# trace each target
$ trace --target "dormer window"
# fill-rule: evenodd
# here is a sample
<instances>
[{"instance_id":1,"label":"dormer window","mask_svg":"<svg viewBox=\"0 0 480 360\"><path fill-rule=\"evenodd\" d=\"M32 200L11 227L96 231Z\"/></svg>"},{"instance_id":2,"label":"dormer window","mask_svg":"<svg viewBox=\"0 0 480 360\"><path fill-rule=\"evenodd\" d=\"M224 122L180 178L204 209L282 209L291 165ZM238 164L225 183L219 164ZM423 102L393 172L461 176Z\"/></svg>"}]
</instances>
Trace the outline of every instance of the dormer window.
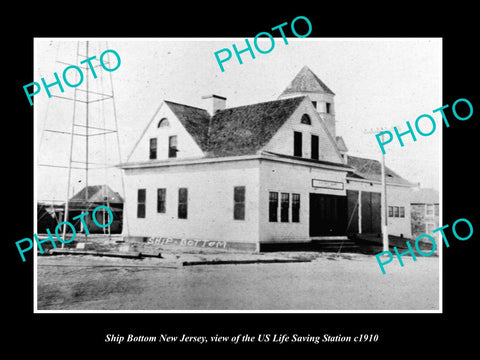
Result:
<instances>
[{"instance_id":1,"label":"dormer window","mask_svg":"<svg viewBox=\"0 0 480 360\"><path fill-rule=\"evenodd\" d=\"M169 126L169 122L167 118L162 118L158 123L157 127L160 128L167 127Z\"/></svg>"},{"instance_id":2,"label":"dormer window","mask_svg":"<svg viewBox=\"0 0 480 360\"><path fill-rule=\"evenodd\" d=\"M301 123L304 124L311 125L311 120L308 114L303 114L301 118Z\"/></svg>"}]
</instances>

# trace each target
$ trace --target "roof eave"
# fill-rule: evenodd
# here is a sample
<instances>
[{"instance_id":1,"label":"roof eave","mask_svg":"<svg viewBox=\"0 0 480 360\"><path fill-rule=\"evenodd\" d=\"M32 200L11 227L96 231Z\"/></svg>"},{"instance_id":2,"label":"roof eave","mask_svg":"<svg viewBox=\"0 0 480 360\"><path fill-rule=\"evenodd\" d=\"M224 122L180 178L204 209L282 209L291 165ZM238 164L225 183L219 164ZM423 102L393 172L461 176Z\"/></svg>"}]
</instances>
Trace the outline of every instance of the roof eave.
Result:
<instances>
[{"instance_id":1,"label":"roof eave","mask_svg":"<svg viewBox=\"0 0 480 360\"><path fill-rule=\"evenodd\" d=\"M373 179L369 179L364 177L360 178L356 177L352 177L349 175L347 175L347 180L362 182L371 183L382 184L382 180ZM401 186L410 188L416 186L416 184L411 183L406 180L405 179L405 183L394 182L390 181L387 180L386 184L389 185ZM356 176L360 176L362 175L358 175Z\"/></svg>"},{"instance_id":2,"label":"roof eave","mask_svg":"<svg viewBox=\"0 0 480 360\"><path fill-rule=\"evenodd\" d=\"M193 158L186 159L164 160L148 161L125 163L117 164L116 167L126 170L139 169L154 168L174 166L191 165L206 164L210 163L227 162L251 160L260 159L297 164L298 165L315 167L348 172L354 169L345 164L328 162L320 160L316 161L311 159L295 157L263 151L258 151L254 154L229 156Z\"/></svg>"}]
</instances>

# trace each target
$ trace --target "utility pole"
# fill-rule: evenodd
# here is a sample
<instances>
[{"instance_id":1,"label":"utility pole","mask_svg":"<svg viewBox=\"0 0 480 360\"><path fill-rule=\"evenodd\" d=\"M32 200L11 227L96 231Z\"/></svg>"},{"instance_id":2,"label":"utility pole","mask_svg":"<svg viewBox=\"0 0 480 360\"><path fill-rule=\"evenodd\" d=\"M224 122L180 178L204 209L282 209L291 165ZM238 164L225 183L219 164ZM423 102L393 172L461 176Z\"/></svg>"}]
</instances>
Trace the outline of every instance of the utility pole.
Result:
<instances>
[{"instance_id":1,"label":"utility pole","mask_svg":"<svg viewBox=\"0 0 480 360\"><path fill-rule=\"evenodd\" d=\"M386 178L385 165L385 154L382 153L382 167L381 165L382 172L382 229L383 247L383 251L389 251L388 225L387 200ZM382 136L382 143L383 141L383 134Z\"/></svg>"},{"instance_id":2,"label":"utility pole","mask_svg":"<svg viewBox=\"0 0 480 360\"><path fill-rule=\"evenodd\" d=\"M381 197L381 226L383 245L383 251L389 251L388 225L387 200L386 178L385 165L385 154L382 153L381 166L381 182L382 186ZM364 131L365 134L377 134L380 132L389 130L385 127L378 127L365 130ZM382 133L382 142L384 135Z\"/></svg>"}]
</instances>

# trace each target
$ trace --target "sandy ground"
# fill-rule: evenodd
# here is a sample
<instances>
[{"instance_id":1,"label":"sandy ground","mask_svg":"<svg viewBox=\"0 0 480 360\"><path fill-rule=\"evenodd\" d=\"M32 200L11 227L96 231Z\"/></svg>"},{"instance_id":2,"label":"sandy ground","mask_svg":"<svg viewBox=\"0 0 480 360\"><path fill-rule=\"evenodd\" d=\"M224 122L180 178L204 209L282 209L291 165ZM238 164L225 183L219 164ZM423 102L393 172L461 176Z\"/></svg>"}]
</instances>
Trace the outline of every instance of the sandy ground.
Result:
<instances>
[{"instance_id":1,"label":"sandy ground","mask_svg":"<svg viewBox=\"0 0 480 360\"><path fill-rule=\"evenodd\" d=\"M361 254L344 254L337 257L333 254L306 252L251 255L240 255L164 254L164 259L148 258L139 260L75 255L43 256L37 258L37 310L439 310L439 257L419 257L415 263L411 258L404 258L405 267L401 267L396 260L386 266L386 275L382 274L374 256ZM183 266L183 261L221 259L256 258L307 259L312 261L299 263L245 264Z\"/></svg>"}]
</instances>

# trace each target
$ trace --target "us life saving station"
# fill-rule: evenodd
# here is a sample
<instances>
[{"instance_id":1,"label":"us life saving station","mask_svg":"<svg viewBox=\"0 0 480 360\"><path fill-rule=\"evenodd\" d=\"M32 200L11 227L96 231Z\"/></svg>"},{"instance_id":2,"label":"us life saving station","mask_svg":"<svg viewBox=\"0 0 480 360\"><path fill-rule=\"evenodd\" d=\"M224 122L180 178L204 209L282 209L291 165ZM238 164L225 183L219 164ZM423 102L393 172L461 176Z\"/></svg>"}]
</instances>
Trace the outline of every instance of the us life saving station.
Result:
<instances>
[{"instance_id":1,"label":"us life saving station","mask_svg":"<svg viewBox=\"0 0 480 360\"><path fill-rule=\"evenodd\" d=\"M379 234L381 230L381 166L378 161L349 155L343 138L336 133L334 93L307 67L303 67L277 100L230 108L226 107L226 98L218 95L204 96L205 109L168 101L161 103L125 163L118 165L125 173L125 210L129 231L127 241L159 244L260 251L264 245L275 243L306 243L345 238L352 234ZM412 184L386 167L387 195L388 208L396 211L388 216L388 229L391 234L411 238L410 197Z\"/></svg>"}]
</instances>

